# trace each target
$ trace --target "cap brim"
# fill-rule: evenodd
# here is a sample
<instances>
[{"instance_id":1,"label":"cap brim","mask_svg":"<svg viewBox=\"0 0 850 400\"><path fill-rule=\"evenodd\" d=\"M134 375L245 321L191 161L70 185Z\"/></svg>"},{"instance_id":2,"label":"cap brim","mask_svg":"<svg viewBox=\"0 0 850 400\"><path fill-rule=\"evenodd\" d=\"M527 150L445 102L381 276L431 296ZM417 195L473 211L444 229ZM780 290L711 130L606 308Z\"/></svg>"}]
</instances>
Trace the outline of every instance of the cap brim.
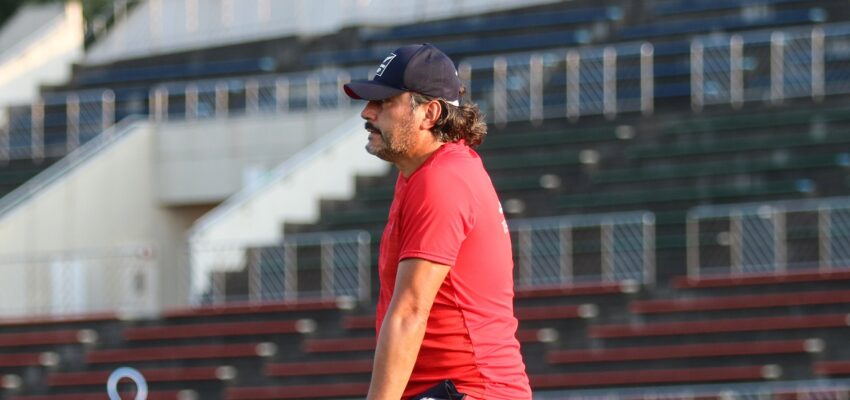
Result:
<instances>
[{"instance_id":1,"label":"cap brim","mask_svg":"<svg viewBox=\"0 0 850 400\"><path fill-rule=\"evenodd\" d=\"M382 100L399 95L406 91L399 89L383 85L374 81L355 81L344 85L344 91L350 98L361 100Z\"/></svg>"}]
</instances>

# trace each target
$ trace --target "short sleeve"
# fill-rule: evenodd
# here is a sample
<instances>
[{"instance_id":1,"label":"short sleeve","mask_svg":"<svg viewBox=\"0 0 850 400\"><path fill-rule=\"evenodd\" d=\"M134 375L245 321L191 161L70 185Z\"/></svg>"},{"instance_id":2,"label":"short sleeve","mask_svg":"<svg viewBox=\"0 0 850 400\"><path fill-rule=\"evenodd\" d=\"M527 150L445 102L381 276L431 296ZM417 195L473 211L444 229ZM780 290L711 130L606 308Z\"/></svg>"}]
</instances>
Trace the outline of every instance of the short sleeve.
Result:
<instances>
[{"instance_id":1,"label":"short sleeve","mask_svg":"<svg viewBox=\"0 0 850 400\"><path fill-rule=\"evenodd\" d=\"M440 174L433 170L428 170L410 182L401 210L400 220L401 224L399 259L420 258L437 263L451 266L455 264L461 245L474 224L473 194L468 184L459 176L451 171L442 170Z\"/></svg>"}]
</instances>

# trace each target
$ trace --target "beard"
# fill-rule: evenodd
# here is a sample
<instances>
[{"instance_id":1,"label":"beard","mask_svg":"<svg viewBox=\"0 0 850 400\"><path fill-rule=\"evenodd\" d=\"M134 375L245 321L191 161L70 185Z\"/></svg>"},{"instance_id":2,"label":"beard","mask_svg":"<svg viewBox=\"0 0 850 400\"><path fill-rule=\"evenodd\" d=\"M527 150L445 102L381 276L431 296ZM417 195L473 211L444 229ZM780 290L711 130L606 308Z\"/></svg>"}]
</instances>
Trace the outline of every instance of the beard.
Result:
<instances>
[{"instance_id":1,"label":"beard","mask_svg":"<svg viewBox=\"0 0 850 400\"><path fill-rule=\"evenodd\" d=\"M400 123L394 128L396 129L383 131L374 126L371 122L366 122L365 125L366 130L374 134L379 134L382 139L382 143L373 144L371 141L364 147L368 153L388 162L394 162L403 158L414 145L414 125L413 116L411 115L398 122Z\"/></svg>"}]
</instances>

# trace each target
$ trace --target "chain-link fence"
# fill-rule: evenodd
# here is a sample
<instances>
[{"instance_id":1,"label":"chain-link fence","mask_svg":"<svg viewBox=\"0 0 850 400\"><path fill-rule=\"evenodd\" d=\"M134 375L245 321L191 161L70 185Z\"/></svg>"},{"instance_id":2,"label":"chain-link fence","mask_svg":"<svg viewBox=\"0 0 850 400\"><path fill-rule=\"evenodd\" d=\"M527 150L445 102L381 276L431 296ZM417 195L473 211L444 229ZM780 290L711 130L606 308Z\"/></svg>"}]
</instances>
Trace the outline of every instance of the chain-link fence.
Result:
<instances>
[{"instance_id":1,"label":"chain-link fence","mask_svg":"<svg viewBox=\"0 0 850 400\"><path fill-rule=\"evenodd\" d=\"M689 212L687 225L688 257L688 276L694 278L705 275L720 274L779 273L791 270L812 269L828 270L847 267L850 263L850 197L801 201L698 207Z\"/></svg>"},{"instance_id":2,"label":"chain-link fence","mask_svg":"<svg viewBox=\"0 0 850 400\"><path fill-rule=\"evenodd\" d=\"M53 253L47 252L35 254L0 254L0 272L4 278L0 282L0 314L7 316L62 315L97 312L143 313L155 311L157 305L157 264L154 252L149 246L106 250Z\"/></svg>"},{"instance_id":3,"label":"chain-link fence","mask_svg":"<svg viewBox=\"0 0 850 400\"><path fill-rule=\"evenodd\" d=\"M648 212L612 214L593 216L575 216L518 220L511 220L509 224L514 244L518 287L558 286L587 283L599 283L632 281L645 284L653 284L655 276L655 245L654 216Z\"/></svg>"},{"instance_id":4,"label":"chain-link fence","mask_svg":"<svg viewBox=\"0 0 850 400\"><path fill-rule=\"evenodd\" d=\"M786 98L811 97L819 101L823 96L850 93L850 23L699 36L691 40L690 49L672 50L670 44L664 44L663 64L655 65L654 46L648 42L576 48L563 47L534 52L473 57L462 60L459 65L472 100L478 104L491 122L529 121L537 123L547 118L579 118L586 115L604 115L610 118L624 112L652 113L657 96L690 96L693 108L700 111L705 105L728 104L737 107L749 102L781 103ZM282 75L269 75L162 84L150 90L147 109L136 99L122 99L118 109L146 112L155 120L204 118L244 113L309 111L351 107L352 103L339 87L347 81L368 78L374 67L353 67ZM68 99L67 148L73 148L115 120L116 98L108 91L89 99L89 93L55 94ZM45 154L45 127L53 126L43 101L28 106L10 109L7 129L9 144L6 151L9 158L40 158ZM658 79L681 81L672 95L670 85L658 85L655 76L656 69L662 71Z\"/></svg>"},{"instance_id":5,"label":"chain-link fence","mask_svg":"<svg viewBox=\"0 0 850 400\"><path fill-rule=\"evenodd\" d=\"M196 244L191 247L191 278L190 303L195 305L239 301L263 302L317 298L331 298L346 297L368 301L370 294L370 235L364 231L343 231L337 232L298 234L289 235L278 245L250 247Z\"/></svg>"}]
</instances>

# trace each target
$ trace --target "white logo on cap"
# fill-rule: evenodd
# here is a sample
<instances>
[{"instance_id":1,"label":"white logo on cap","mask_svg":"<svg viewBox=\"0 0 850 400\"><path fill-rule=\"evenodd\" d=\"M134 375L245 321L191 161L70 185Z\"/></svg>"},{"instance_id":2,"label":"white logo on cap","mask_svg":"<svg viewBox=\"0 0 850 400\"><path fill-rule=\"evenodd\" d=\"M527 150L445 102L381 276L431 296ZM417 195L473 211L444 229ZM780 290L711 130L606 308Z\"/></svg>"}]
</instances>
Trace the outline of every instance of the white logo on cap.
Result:
<instances>
[{"instance_id":1,"label":"white logo on cap","mask_svg":"<svg viewBox=\"0 0 850 400\"><path fill-rule=\"evenodd\" d=\"M378 76L382 76L383 73L392 61L396 56L397 55L393 53L389 53L391 54L385 58L378 68L376 72L377 77Z\"/></svg>"}]
</instances>

